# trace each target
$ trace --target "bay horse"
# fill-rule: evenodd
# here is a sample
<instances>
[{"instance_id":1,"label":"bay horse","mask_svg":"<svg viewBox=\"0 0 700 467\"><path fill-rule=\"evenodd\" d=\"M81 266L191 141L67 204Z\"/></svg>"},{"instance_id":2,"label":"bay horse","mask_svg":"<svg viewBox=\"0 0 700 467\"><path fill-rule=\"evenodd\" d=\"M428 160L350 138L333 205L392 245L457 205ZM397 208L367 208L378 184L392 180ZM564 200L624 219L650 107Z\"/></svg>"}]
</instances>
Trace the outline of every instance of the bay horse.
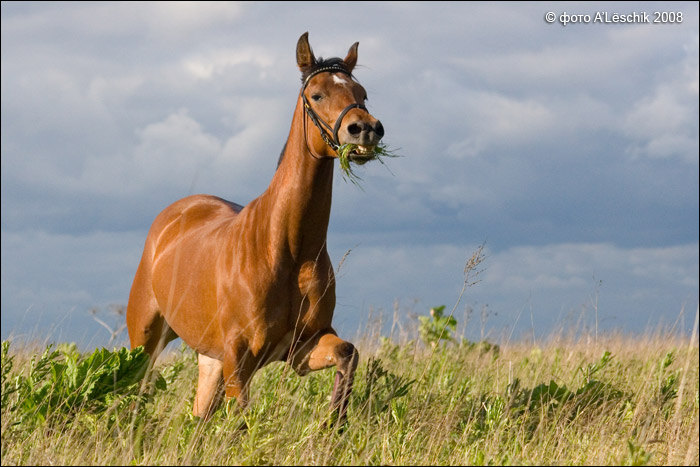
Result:
<instances>
[{"instance_id":1,"label":"bay horse","mask_svg":"<svg viewBox=\"0 0 700 467\"><path fill-rule=\"evenodd\" d=\"M331 411L344 421L359 355L352 343L340 339L331 324L335 305L334 271L326 247L331 201L334 164L340 146L350 143L356 146L349 158L361 163L373 157L373 151L385 132L380 122L369 113L364 104L367 92L351 75L357 61L358 42L351 46L345 58L316 59L309 44L307 31L297 41L296 58L302 81L290 130L278 167L266 191L245 207L212 195L191 195L170 205L155 218L146 238L143 254L131 287L126 316L131 348L144 346L153 363L168 342L179 337L198 354L199 377L192 414L208 420L224 397L234 398L241 409L248 405L250 380L257 369L273 361L286 361L300 375L336 365L337 370L331 397Z\"/></svg>"}]
</instances>

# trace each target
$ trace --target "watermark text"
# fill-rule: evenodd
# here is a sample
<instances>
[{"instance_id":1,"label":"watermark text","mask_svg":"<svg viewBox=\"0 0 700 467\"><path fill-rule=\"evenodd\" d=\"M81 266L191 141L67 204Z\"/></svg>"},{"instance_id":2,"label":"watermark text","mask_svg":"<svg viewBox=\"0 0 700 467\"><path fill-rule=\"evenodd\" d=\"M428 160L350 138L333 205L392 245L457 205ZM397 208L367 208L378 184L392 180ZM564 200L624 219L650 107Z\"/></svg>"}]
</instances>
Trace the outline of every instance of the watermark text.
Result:
<instances>
[{"instance_id":1,"label":"watermark text","mask_svg":"<svg viewBox=\"0 0 700 467\"><path fill-rule=\"evenodd\" d=\"M566 11L559 13L549 11L544 16L545 21L551 24L558 23L564 26L572 24L589 24L593 23L606 24L679 24L683 22L683 11L658 11L648 12L644 11L638 12L636 11L628 13L606 12L600 11L589 14L571 13Z\"/></svg>"}]
</instances>

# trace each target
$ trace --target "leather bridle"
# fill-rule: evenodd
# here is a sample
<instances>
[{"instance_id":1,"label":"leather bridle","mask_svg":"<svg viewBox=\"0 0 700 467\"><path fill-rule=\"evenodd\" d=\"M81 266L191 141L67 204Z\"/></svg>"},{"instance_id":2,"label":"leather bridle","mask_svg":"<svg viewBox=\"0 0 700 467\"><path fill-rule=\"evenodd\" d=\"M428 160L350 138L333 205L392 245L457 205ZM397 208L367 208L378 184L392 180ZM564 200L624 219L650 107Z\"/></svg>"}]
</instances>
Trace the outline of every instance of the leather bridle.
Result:
<instances>
[{"instance_id":1,"label":"leather bridle","mask_svg":"<svg viewBox=\"0 0 700 467\"><path fill-rule=\"evenodd\" d=\"M341 146L338 138L338 134L344 117L351 109L358 108L367 111L366 107L362 104L356 103L349 105L342 110L337 118L333 127L323 120L312 108L304 92L311 78L316 75L325 72L339 72L352 76L351 73L344 68L339 66L327 66L314 71L307 76L304 82L300 92L303 101L305 113L319 130L322 138L327 145L336 152ZM308 145L306 123L306 118L304 118L304 138L308 149L312 156L318 159L319 157L312 152Z\"/></svg>"}]
</instances>

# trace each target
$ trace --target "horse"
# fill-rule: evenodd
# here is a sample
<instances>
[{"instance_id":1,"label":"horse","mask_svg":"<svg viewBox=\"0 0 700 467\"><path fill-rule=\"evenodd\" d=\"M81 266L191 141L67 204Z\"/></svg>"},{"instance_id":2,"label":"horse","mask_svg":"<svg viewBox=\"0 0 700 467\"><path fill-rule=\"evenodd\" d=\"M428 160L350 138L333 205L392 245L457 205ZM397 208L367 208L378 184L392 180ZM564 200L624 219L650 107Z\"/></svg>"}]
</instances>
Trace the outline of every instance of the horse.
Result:
<instances>
[{"instance_id":1,"label":"horse","mask_svg":"<svg viewBox=\"0 0 700 467\"><path fill-rule=\"evenodd\" d=\"M152 365L167 344L178 336L197 353L199 375L192 413L203 420L210 418L224 399L234 398L241 411L249 404L249 385L256 370L274 361L285 361L300 375L335 366L335 379L331 395L330 411L341 421L347 420L347 408L359 355L353 343L340 339L332 326L335 303L335 276L326 245L331 203L334 162L342 145L353 144L349 159L359 163L368 161L385 132L381 123L365 108L366 92L352 74L357 62L358 41L351 46L345 58L316 59L306 32L297 40L296 59L302 82L289 134L278 166L267 189L245 207L212 195L196 194L178 200L161 211L150 227L130 292L126 318L131 349L143 345Z\"/></svg>"}]
</instances>

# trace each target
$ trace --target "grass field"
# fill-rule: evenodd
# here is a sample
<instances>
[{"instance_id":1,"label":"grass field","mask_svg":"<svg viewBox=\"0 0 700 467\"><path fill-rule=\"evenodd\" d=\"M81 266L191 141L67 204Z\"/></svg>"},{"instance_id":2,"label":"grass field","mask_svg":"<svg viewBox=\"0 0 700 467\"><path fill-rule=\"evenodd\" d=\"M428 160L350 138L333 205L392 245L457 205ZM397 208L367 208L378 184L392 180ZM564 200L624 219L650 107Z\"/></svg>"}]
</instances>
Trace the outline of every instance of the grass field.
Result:
<instances>
[{"instance_id":1,"label":"grass field","mask_svg":"<svg viewBox=\"0 0 700 467\"><path fill-rule=\"evenodd\" d=\"M160 376L147 393L139 392L139 369L144 357L136 352L82 354L73 346L65 344L48 349L4 342L2 360L2 465L154 464L391 465L579 464L590 465L698 465L698 341L658 332L641 336L609 335L576 337L557 335L535 345L530 341L499 345L448 338L452 331L448 322L445 335L431 338L424 327L441 323L439 312L413 333L394 340L368 332L358 343L361 357L349 411L349 423L339 430L325 425L334 370L330 369L299 377L283 363L271 364L257 373L252 383L250 408L241 414L232 404L219 410L210 422L202 422L190 416L197 374L194 352L184 348L161 358L157 366Z\"/></svg>"}]
</instances>

